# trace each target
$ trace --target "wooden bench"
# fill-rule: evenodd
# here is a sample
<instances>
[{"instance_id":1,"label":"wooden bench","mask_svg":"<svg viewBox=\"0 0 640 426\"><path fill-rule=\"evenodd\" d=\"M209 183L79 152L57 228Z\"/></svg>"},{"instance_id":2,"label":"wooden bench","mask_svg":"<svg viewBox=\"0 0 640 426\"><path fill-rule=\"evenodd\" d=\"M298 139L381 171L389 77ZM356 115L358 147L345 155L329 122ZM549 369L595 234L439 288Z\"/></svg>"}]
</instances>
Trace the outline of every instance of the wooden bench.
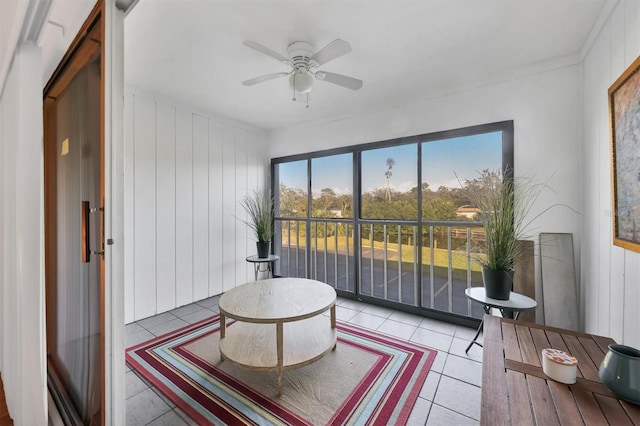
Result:
<instances>
[{"instance_id":1,"label":"wooden bench","mask_svg":"<svg viewBox=\"0 0 640 426\"><path fill-rule=\"evenodd\" d=\"M484 342L480 425L578 425L582 424L607 425L640 425L640 406L619 399L600 382L598 369L610 343L616 343L610 338L486 315L484 319ZM572 385L566 385L547 378L542 369L541 350L550 347L568 352L578 359L577 382Z\"/></svg>"}]
</instances>

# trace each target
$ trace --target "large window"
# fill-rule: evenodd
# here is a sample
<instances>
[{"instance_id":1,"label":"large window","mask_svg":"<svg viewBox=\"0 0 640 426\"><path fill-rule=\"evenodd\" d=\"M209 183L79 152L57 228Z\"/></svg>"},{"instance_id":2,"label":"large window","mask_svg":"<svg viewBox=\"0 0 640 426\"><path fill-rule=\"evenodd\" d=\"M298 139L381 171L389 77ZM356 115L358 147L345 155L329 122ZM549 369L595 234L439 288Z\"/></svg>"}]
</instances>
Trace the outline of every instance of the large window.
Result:
<instances>
[{"instance_id":1,"label":"large window","mask_svg":"<svg viewBox=\"0 0 640 426\"><path fill-rule=\"evenodd\" d=\"M314 217L321 218L349 218L353 217L353 154L341 154L311 159L312 216Z\"/></svg>"},{"instance_id":2,"label":"large window","mask_svg":"<svg viewBox=\"0 0 640 426\"><path fill-rule=\"evenodd\" d=\"M430 141L422 144L422 212L423 218L431 220L457 220L461 218L473 219L475 215L469 204L464 188L468 182L478 179L482 170L489 170L494 171L502 168L502 131L483 133L461 137Z\"/></svg>"},{"instance_id":3,"label":"large window","mask_svg":"<svg viewBox=\"0 0 640 426\"><path fill-rule=\"evenodd\" d=\"M361 203L362 209L361 217L367 219L402 219L417 220L418 216L417 208L418 204L417 197L417 163L418 153L417 143L397 146L366 150L362 151L360 164L361 176Z\"/></svg>"},{"instance_id":4,"label":"large window","mask_svg":"<svg viewBox=\"0 0 640 426\"><path fill-rule=\"evenodd\" d=\"M481 267L469 258L478 254L484 243L484 233L481 227L471 225L477 219L478 209L468 200L466 188L470 185L476 185L483 172L501 170L503 163L503 130L430 141L422 143L421 167L422 173L422 267L422 303L424 307L465 315L469 313L469 309L476 309L476 315L482 315L477 306L470 306L464 292L467 287L482 285Z\"/></svg>"},{"instance_id":5,"label":"large window","mask_svg":"<svg viewBox=\"0 0 640 426\"><path fill-rule=\"evenodd\" d=\"M313 278L328 283L347 296L351 294L360 298L430 311L443 311L461 317L480 317L483 313L479 305L472 305L463 293L466 288L482 284L480 269L472 258L481 254L485 234L477 220L478 209L470 203L465 191L469 186L478 185L483 174L513 168L513 122L502 122L460 129L289 157L272 159L272 168L277 202L275 251L282 259L277 267L281 275Z\"/></svg>"},{"instance_id":6,"label":"large window","mask_svg":"<svg viewBox=\"0 0 640 426\"><path fill-rule=\"evenodd\" d=\"M279 215L283 217L306 217L308 208L307 161L304 160L284 163L278 167L278 209Z\"/></svg>"}]
</instances>

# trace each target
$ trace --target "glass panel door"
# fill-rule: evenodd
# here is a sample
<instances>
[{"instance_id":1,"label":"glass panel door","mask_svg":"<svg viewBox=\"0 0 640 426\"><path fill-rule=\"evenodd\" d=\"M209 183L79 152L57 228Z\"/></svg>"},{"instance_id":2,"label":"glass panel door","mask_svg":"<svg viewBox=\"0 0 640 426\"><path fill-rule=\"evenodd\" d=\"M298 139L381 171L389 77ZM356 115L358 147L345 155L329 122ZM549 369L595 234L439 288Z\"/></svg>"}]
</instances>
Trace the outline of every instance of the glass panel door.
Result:
<instances>
[{"instance_id":1,"label":"glass panel door","mask_svg":"<svg viewBox=\"0 0 640 426\"><path fill-rule=\"evenodd\" d=\"M48 360L59 385L57 392L64 393L82 424L97 424L101 422L102 386L101 279L102 248L101 169L100 63L99 55L80 69L55 99L49 97L46 119L45 161L47 165L46 243L47 257L47 340Z\"/></svg>"}]
</instances>

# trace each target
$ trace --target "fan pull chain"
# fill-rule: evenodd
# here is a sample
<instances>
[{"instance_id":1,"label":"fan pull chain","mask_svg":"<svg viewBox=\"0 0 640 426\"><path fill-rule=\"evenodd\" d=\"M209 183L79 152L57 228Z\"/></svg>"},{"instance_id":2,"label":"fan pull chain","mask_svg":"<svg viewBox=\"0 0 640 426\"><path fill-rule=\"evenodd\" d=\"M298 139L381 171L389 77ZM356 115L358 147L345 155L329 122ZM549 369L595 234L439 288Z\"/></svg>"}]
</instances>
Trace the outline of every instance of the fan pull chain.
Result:
<instances>
[{"instance_id":1,"label":"fan pull chain","mask_svg":"<svg viewBox=\"0 0 640 426\"><path fill-rule=\"evenodd\" d=\"M306 95L306 108L309 108L309 92L307 92Z\"/></svg>"},{"instance_id":2,"label":"fan pull chain","mask_svg":"<svg viewBox=\"0 0 640 426\"><path fill-rule=\"evenodd\" d=\"M296 84L296 75L294 71L293 77L294 81L293 88L293 96L292 101L296 101Z\"/></svg>"}]
</instances>

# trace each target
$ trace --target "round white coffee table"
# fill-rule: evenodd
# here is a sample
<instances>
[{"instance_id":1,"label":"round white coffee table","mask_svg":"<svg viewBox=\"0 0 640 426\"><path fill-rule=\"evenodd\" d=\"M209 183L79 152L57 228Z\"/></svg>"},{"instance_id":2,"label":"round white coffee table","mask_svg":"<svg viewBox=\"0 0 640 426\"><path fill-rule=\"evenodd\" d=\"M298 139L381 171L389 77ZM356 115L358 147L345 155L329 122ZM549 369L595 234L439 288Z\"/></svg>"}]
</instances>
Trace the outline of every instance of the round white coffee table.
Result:
<instances>
[{"instance_id":1,"label":"round white coffee table","mask_svg":"<svg viewBox=\"0 0 640 426\"><path fill-rule=\"evenodd\" d=\"M336 347L336 318L335 311L336 293L333 288L322 282L299 278L276 278L247 283L226 292L219 298L220 322L220 351L222 360L228 360L241 367L256 370L276 370L278 375L278 392L282 394L283 383L282 378L284 370L298 368L316 361ZM226 317L237 320L227 330ZM321 315L330 309L330 318Z\"/></svg>"}]
</instances>

